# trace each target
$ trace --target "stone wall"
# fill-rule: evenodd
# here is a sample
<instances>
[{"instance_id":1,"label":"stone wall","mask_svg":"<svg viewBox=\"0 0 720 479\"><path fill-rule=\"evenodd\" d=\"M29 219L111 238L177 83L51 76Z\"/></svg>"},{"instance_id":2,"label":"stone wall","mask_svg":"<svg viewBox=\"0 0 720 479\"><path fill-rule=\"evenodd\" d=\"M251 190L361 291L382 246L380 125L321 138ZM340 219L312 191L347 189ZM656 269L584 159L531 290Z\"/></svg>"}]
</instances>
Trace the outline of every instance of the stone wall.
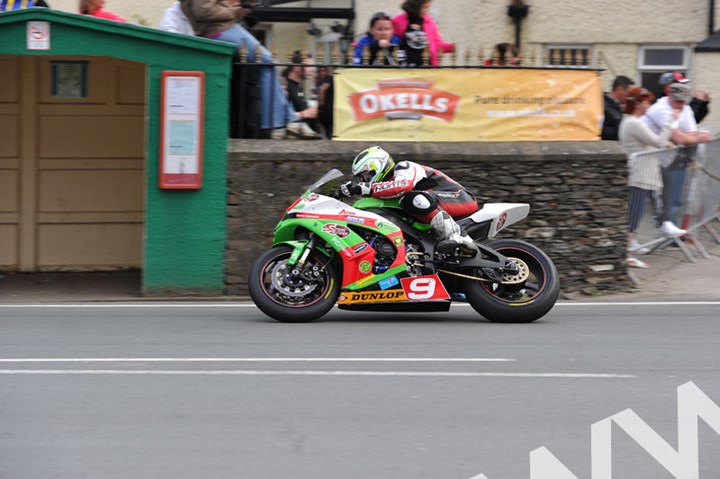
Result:
<instances>
[{"instance_id":1,"label":"stone wall","mask_svg":"<svg viewBox=\"0 0 720 479\"><path fill-rule=\"evenodd\" d=\"M626 241L627 209L627 183L626 158L615 142L592 142L502 143L386 143L382 145L395 159L417 161L442 170L477 194L479 202L523 202L531 205L529 218L500 233L499 237L511 237L531 242L544 249L557 265L561 278L563 297L571 297L630 289L630 284L623 258ZM306 187L332 167L347 173L356 153L371 145L356 142L236 140L231 143L228 164L228 239L226 271L226 293L232 295L244 295L247 291L247 276L253 260L270 246L273 230L282 213Z\"/></svg>"}]
</instances>

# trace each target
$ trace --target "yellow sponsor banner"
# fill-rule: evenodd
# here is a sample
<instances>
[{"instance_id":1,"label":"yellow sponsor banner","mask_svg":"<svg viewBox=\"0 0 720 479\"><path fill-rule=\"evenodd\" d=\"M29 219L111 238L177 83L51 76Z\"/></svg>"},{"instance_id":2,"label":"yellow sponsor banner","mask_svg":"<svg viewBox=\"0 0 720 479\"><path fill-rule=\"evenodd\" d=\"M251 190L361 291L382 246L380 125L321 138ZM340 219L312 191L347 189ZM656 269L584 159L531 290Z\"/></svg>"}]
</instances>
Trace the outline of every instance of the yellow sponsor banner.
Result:
<instances>
[{"instance_id":1,"label":"yellow sponsor banner","mask_svg":"<svg viewBox=\"0 0 720 479\"><path fill-rule=\"evenodd\" d=\"M598 140L603 113L603 99L600 72L593 70L527 69L520 68L450 69L360 69L348 68L337 71L335 77L335 93L334 130L337 140L376 141L523 141Z\"/></svg>"},{"instance_id":2,"label":"yellow sponsor banner","mask_svg":"<svg viewBox=\"0 0 720 479\"><path fill-rule=\"evenodd\" d=\"M338 301L338 304L345 305L352 304L375 303L406 301L407 297L402 289L398 289L394 290L377 291L361 292L342 292Z\"/></svg>"}]
</instances>

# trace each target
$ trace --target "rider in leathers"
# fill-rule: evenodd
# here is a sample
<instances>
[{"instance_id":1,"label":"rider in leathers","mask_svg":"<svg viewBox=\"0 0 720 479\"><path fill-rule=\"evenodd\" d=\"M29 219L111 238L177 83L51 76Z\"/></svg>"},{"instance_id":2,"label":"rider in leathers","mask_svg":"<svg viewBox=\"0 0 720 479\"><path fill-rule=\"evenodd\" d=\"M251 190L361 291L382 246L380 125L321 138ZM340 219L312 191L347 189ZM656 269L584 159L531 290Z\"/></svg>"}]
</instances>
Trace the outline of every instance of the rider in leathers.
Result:
<instances>
[{"instance_id":1,"label":"rider in leathers","mask_svg":"<svg viewBox=\"0 0 720 479\"><path fill-rule=\"evenodd\" d=\"M384 199L400 199L401 206L414 220L430 224L441 241L445 241L472 252L477 251L477 247L470 237L462 233L460 228L453 218L467 216L478 210L476 198L461 185L438 170L409 161L402 161L396 164L390 155L380 147L371 147L358 154L351 165L354 179L341 185L340 191L343 196L361 195Z\"/></svg>"}]
</instances>

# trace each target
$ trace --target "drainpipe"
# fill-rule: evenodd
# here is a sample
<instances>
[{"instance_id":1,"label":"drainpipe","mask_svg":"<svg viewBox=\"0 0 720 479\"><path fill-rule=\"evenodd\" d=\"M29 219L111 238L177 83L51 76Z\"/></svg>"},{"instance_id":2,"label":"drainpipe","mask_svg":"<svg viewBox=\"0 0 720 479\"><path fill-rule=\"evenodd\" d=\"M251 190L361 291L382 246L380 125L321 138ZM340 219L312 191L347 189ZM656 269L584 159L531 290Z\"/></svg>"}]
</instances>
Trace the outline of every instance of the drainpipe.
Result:
<instances>
[{"instance_id":1,"label":"drainpipe","mask_svg":"<svg viewBox=\"0 0 720 479\"><path fill-rule=\"evenodd\" d=\"M521 36L521 20L528 15L529 6L525 4L523 0L511 0L511 4L508 6L508 10L507 12L510 17L513 18L515 26L515 45L518 51L520 50Z\"/></svg>"},{"instance_id":2,"label":"drainpipe","mask_svg":"<svg viewBox=\"0 0 720 479\"><path fill-rule=\"evenodd\" d=\"M715 0L709 0L709 10L708 27L709 31L708 32L708 36L712 35L713 34L715 29L714 25L715 9Z\"/></svg>"}]
</instances>

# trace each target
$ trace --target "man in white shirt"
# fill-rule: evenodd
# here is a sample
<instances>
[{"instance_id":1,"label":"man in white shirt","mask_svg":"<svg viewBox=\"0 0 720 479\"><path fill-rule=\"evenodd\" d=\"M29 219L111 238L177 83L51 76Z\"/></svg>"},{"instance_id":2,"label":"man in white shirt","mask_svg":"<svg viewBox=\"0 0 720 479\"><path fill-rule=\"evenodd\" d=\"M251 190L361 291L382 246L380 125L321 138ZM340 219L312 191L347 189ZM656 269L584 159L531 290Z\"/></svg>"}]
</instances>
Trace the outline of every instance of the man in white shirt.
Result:
<instances>
[{"instance_id":1,"label":"man in white shirt","mask_svg":"<svg viewBox=\"0 0 720 479\"><path fill-rule=\"evenodd\" d=\"M669 80L664 85L665 96L656 101L648 110L642 119L655 133L659 133L672 114L674 110L681 110L677 125L673 125L671 140L677 146L688 146L706 143L710 140L710 134L706 132L698 132L697 124L692 110L688 104L691 98L691 91L686 78L676 72L669 72L661 76L661 84L667 75ZM688 157L685 151L680 150L676 161L662 171L663 175L663 209L660 220L660 233L668 237L676 237L687 232L677 227L676 223L683 206L683 196L687 162L681 160Z\"/></svg>"}]
</instances>

